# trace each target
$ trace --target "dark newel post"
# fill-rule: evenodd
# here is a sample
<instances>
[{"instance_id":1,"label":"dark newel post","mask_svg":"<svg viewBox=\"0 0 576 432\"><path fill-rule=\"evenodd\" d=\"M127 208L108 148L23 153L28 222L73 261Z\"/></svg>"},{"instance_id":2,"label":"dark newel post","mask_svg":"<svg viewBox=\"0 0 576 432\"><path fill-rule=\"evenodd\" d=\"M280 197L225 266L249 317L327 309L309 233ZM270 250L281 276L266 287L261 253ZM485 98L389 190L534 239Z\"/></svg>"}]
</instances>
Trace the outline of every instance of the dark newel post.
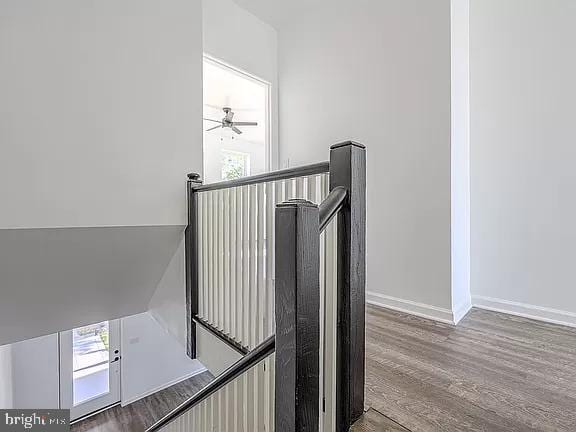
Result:
<instances>
[{"instance_id":1,"label":"dark newel post","mask_svg":"<svg viewBox=\"0 0 576 432\"><path fill-rule=\"evenodd\" d=\"M348 190L348 195L338 218L338 298L337 303L338 317L337 340L337 407L337 432L346 431L363 414L364 406L365 360L365 269L366 173L366 153L364 145L353 142L345 142L331 146L330 159L330 190L341 185Z\"/></svg>"},{"instance_id":2,"label":"dark newel post","mask_svg":"<svg viewBox=\"0 0 576 432\"><path fill-rule=\"evenodd\" d=\"M188 175L187 187L188 217L188 224L185 231L186 292L187 334L187 355L191 358L196 358L196 324L193 318L198 314L198 276L197 269L198 257L197 234L197 195L194 189L203 184L198 173L192 173Z\"/></svg>"},{"instance_id":3,"label":"dark newel post","mask_svg":"<svg viewBox=\"0 0 576 432\"><path fill-rule=\"evenodd\" d=\"M319 422L319 349L320 332L319 311L320 306L319 257L319 211L316 205L303 200L291 200L276 206L276 260L275 264L276 274L275 290L276 294L275 314L276 318L276 361L275 410L275 424L277 432L318 432Z\"/></svg>"}]
</instances>

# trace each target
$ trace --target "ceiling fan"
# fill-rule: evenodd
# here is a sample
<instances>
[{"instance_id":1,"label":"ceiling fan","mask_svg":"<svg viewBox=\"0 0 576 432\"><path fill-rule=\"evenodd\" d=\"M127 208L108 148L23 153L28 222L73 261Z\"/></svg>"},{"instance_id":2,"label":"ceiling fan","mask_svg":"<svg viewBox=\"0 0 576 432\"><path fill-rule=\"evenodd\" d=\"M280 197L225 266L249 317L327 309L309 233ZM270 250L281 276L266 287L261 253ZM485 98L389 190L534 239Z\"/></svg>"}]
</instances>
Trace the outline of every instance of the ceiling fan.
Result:
<instances>
[{"instance_id":1,"label":"ceiling fan","mask_svg":"<svg viewBox=\"0 0 576 432\"><path fill-rule=\"evenodd\" d=\"M234 115L235 114L230 107L224 107L223 110L226 116L221 120L216 120L205 118L203 120L219 123L219 125L210 128L206 130L206 132L214 130L220 128L229 128L237 134L242 134L243 132L237 126L256 126L259 124L256 122L237 122L233 121Z\"/></svg>"}]
</instances>

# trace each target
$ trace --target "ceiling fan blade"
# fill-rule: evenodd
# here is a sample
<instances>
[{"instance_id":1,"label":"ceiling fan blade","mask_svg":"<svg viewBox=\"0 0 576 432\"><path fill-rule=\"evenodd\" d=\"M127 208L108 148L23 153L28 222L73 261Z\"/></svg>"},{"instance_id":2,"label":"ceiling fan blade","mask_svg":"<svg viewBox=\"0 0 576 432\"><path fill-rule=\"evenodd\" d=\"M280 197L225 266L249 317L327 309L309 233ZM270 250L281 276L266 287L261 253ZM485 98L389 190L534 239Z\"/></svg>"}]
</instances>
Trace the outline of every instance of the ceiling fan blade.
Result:
<instances>
[{"instance_id":1,"label":"ceiling fan blade","mask_svg":"<svg viewBox=\"0 0 576 432\"><path fill-rule=\"evenodd\" d=\"M232 123L236 126L258 126L258 123L256 122L234 122Z\"/></svg>"},{"instance_id":2,"label":"ceiling fan blade","mask_svg":"<svg viewBox=\"0 0 576 432\"><path fill-rule=\"evenodd\" d=\"M235 126L232 126L231 128L234 132L238 134L242 134L243 132Z\"/></svg>"},{"instance_id":3,"label":"ceiling fan blade","mask_svg":"<svg viewBox=\"0 0 576 432\"><path fill-rule=\"evenodd\" d=\"M211 131L216 129L224 127L221 125L217 125L219 126L215 126L206 130L206 132Z\"/></svg>"},{"instance_id":4,"label":"ceiling fan blade","mask_svg":"<svg viewBox=\"0 0 576 432\"><path fill-rule=\"evenodd\" d=\"M203 118L203 120L208 121L219 123L221 123L221 120L216 120L207 118Z\"/></svg>"}]
</instances>

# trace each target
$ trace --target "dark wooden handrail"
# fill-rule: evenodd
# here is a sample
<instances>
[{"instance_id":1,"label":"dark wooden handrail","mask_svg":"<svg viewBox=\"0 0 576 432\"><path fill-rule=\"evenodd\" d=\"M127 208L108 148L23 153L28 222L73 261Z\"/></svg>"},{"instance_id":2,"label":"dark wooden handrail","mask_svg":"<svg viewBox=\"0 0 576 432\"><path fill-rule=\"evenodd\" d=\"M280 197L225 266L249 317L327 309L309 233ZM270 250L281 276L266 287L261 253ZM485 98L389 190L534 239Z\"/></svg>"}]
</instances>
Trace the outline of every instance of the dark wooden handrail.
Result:
<instances>
[{"instance_id":1,"label":"dark wooden handrail","mask_svg":"<svg viewBox=\"0 0 576 432\"><path fill-rule=\"evenodd\" d=\"M348 193L346 188L339 186L333 189L326 198L319 206L319 217L320 221L319 225L320 233L324 231L326 227L342 207L346 198Z\"/></svg>"},{"instance_id":2,"label":"dark wooden handrail","mask_svg":"<svg viewBox=\"0 0 576 432\"><path fill-rule=\"evenodd\" d=\"M281 170L275 171L228 181L202 185L195 187L195 192L203 192L230 188L261 183L283 180L293 178L325 173L329 173L330 167L329 162L322 162Z\"/></svg>"},{"instance_id":3,"label":"dark wooden handrail","mask_svg":"<svg viewBox=\"0 0 576 432\"><path fill-rule=\"evenodd\" d=\"M215 379L189 399L163 417L145 431L152 432L158 431L163 427L175 420L183 414L191 409L205 399L209 397L270 355L275 351L275 336L271 336L263 342L257 347L239 360L227 369Z\"/></svg>"}]
</instances>

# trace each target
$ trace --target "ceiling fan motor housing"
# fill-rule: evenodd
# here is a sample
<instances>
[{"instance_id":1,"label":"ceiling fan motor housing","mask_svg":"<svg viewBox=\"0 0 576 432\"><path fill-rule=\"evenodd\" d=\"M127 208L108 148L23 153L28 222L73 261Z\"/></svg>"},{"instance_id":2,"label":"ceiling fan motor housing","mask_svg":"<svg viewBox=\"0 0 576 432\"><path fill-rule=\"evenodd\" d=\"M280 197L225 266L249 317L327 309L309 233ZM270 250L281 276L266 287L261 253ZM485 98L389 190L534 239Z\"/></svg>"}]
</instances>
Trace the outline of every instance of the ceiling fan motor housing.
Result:
<instances>
[{"instance_id":1,"label":"ceiling fan motor housing","mask_svg":"<svg viewBox=\"0 0 576 432\"><path fill-rule=\"evenodd\" d=\"M233 122L234 114L235 114L230 107L223 107L223 109L225 116L221 121L221 125L213 127L206 131L209 131L220 128L229 128L233 130L237 134L242 134L242 131L236 126L256 126L259 124L256 122ZM210 119L204 119L211 121L218 122L218 121Z\"/></svg>"}]
</instances>

